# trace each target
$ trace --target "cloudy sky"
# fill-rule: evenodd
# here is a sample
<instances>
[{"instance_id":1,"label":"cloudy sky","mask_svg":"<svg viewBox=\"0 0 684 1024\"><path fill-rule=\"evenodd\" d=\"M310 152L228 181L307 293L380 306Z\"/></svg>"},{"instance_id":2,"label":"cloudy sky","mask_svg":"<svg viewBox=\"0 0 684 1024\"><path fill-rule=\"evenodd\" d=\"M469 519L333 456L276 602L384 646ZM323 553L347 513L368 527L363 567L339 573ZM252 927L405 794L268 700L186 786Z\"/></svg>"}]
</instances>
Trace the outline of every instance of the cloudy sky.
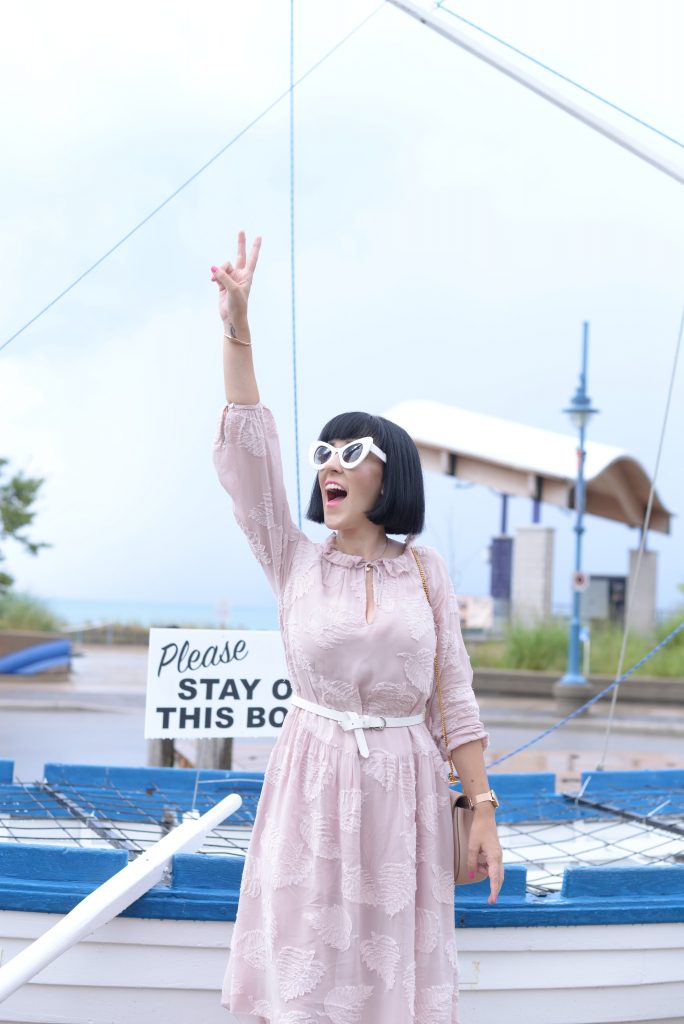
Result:
<instances>
[{"instance_id":1,"label":"cloudy sky","mask_svg":"<svg viewBox=\"0 0 684 1024\"><path fill-rule=\"evenodd\" d=\"M295 69L301 76L371 13L377 12L295 90L295 201L299 451L295 450L290 301L290 118L285 98L87 277L0 352L0 452L17 468L46 478L33 535L54 545L34 559L7 543L8 566L21 588L43 596L269 604L272 598L213 473L211 443L222 402L221 331L209 266L233 256L238 228L264 239L250 306L260 395L277 417L293 517L297 519L296 462L299 458L304 507L312 480L305 460L308 443L331 415L351 407L380 412L401 399L427 398L561 432L571 431L563 412L578 382L582 320L591 321L589 393L600 410L588 437L626 449L653 473L684 300L684 212L681 186L387 4L350 0L296 0ZM2 344L264 111L289 86L289 2L121 2L107 9L80 1L63 4L4 5L0 35L1 191ZM679 0L554 0L450 0L453 9L673 136L684 138L683 11ZM427 474L428 526L423 539L443 551L460 594L489 592L484 550L499 525L499 499L490 491ZM683 509L684 368L680 364L657 485L661 501L679 517ZM588 516L585 567L595 573L624 573L639 532ZM674 606L684 574L681 521L676 517L671 536L650 535L659 553L658 606ZM545 506L542 521L556 529L555 601L567 603L574 542L572 514ZM683 151L633 124L629 130L677 160ZM531 522L531 503L513 499L509 527ZM311 538L324 539L326 528L304 523Z\"/></svg>"}]
</instances>

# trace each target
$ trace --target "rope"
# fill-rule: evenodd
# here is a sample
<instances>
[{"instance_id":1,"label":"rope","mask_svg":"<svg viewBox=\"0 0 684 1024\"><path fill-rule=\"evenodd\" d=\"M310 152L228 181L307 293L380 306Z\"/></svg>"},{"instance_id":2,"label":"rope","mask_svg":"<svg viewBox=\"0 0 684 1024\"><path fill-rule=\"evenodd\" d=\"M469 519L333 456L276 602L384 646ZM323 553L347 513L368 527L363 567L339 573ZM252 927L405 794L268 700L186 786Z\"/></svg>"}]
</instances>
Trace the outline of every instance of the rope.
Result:
<instances>
[{"instance_id":1,"label":"rope","mask_svg":"<svg viewBox=\"0 0 684 1024\"><path fill-rule=\"evenodd\" d=\"M664 132L648 122L640 118L599 94L511 44L502 38L487 30L452 10L444 5L444 0L436 0L435 7L473 28L484 35L500 44L581 91L611 108L677 146L684 149L684 143Z\"/></svg>"},{"instance_id":2,"label":"rope","mask_svg":"<svg viewBox=\"0 0 684 1024\"><path fill-rule=\"evenodd\" d=\"M384 1L372 11L293 83L244 127L225 145L107 251L3 343L0 347L0 352L36 321L111 255L217 160L244 135L258 123L286 97L290 95L294 87L298 86L315 71L386 5Z\"/></svg>"},{"instance_id":3,"label":"rope","mask_svg":"<svg viewBox=\"0 0 684 1024\"><path fill-rule=\"evenodd\" d=\"M629 589L625 617L625 624L618 663L617 675L619 676L623 666L631 620L642 557L645 548L655 492L655 487L664 441L676 373L684 328L684 310L683 308L679 329L670 381L656 459L644 521L641 532L641 540L637 558L633 580ZM597 770L604 770L605 760L619 688L616 686L613 692L604 739L604 745L600 760L597 764Z\"/></svg>"},{"instance_id":4,"label":"rope","mask_svg":"<svg viewBox=\"0 0 684 1024\"><path fill-rule=\"evenodd\" d=\"M296 472L298 527L302 530L302 522L300 476L299 438L296 339L296 299L295 276L295 125L294 102L294 0L291 0L290 7L290 135L290 243L291 285L291 324L292 346L292 365L294 400L294 425L295 443L294 447Z\"/></svg>"},{"instance_id":5,"label":"rope","mask_svg":"<svg viewBox=\"0 0 684 1024\"><path fill-rule=\"evenodd\" d=\"M630 669L600 692L552 726L515 749L490 763L486 766L488 770L493 767L509 759L538 742L561 727L570 720L576 717L593 704L617 687L626 679L635 672L684 629L684 620L666 637L661 641L647 654Z\"/></svg>"}]
</instances>

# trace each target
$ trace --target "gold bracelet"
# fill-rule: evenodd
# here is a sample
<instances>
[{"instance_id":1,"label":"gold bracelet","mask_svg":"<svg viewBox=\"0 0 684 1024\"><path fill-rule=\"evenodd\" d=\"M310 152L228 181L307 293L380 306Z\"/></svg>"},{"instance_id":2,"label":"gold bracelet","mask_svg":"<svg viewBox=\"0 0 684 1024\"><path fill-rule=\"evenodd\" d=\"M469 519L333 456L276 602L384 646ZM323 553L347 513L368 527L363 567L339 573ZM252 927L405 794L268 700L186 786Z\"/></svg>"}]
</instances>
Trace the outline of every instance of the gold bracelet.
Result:
<instances>
[{"instance_id":1,"label":"gold bracelet","mask_svg":"<svg viewBox=\"0 0 684 1024\"><path fill-rule=\"evenodd\" d=\"M235 342L239 344L251 347L251 341L247 341L239 339L236 337L228 335L224 331L224 338L230 341Z\"/></svg>"}]
</instances>

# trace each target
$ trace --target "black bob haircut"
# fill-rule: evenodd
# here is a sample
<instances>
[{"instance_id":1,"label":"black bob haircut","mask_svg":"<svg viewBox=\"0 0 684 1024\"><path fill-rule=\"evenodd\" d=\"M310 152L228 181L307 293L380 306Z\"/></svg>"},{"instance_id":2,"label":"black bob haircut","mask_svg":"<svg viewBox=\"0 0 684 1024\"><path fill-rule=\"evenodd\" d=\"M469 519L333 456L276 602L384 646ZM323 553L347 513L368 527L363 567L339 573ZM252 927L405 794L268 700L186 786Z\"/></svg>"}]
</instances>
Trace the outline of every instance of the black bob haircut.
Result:
<instances>
[{"instance_id":1,"label":"black bob haircut","mask_svg":"<svg viewBox=\"0 0 684 1024\"><path fill-rule=\"evenodd\" d=\"M383 491L374 507L366 512L367 518L375 524L384 526L386 534L420 534L424 530L425 504L423 474L417 447L406 430L383 417L357 411L338 414L326 423L318 439L328 442L372 436L375 444L385 452L387 460L383 465ZM319 484L316 477L305 518L318 523L324 523L323 502Z\"/></svg>"}]
</instances>

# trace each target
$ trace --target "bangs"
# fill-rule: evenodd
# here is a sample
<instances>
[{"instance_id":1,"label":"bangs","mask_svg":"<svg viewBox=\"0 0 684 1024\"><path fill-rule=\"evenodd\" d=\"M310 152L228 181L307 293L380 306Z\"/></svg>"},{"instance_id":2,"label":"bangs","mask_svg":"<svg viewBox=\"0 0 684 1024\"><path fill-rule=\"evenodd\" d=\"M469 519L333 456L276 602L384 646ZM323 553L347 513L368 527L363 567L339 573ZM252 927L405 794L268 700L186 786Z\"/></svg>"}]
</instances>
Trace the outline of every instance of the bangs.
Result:
<instances>
[{"instance_id":1,"label":"bangs","mask_svg":"<svg viewBox=\"0 0 684 1024\"><path fill-rule=\"evenodd\" d=\"M372 436L375 442L380 448L384 448L385 436L385 431L379 418L365 412L353 411L340 414L328 421L319 436L319 440L330 442L335 439L344 440L368 436Z\"/></svg>"}]
</instances>

